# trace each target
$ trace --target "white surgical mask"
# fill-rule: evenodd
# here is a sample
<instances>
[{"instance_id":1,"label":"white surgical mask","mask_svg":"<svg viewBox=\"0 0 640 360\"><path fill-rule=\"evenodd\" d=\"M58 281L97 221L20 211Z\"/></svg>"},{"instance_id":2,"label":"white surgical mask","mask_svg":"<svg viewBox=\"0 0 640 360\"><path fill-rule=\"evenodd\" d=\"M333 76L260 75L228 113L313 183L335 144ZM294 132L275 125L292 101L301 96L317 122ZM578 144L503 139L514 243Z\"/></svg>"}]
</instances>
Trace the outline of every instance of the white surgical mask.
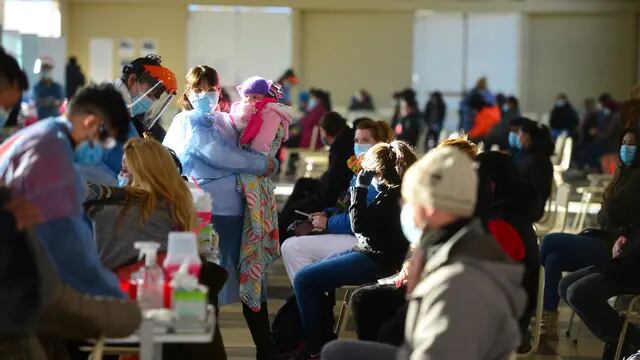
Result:
<instances>
[{"instance_id":1,"label":"white surgical mask","mask_svg":"<svg viewBox=\"0 0 640 360\"><path fill-rule=\"evenodd\" d=\"M400 217L401 223L401 227L404 235L407 240L412 248L416 248L419 247L422 237L423 233L423 229L416 225L414 220L414 216L413 207L409 204L404 204L401 211Z\"/></svg>"}]
</instances>

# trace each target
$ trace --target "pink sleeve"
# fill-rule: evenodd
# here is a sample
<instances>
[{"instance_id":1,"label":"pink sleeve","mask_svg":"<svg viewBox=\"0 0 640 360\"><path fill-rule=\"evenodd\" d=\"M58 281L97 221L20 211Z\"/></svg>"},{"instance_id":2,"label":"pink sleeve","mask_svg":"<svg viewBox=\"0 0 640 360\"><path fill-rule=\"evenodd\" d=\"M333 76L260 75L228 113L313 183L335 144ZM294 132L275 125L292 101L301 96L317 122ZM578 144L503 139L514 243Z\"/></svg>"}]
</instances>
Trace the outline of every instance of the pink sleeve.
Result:
<instances>
[{"instance_id":1,"label":"pink sleeve","mask_svg":"<svg viewBox=\"0 0 640 360\"><path fill-rule=\"evenodd\" d=\"M263 118L262 126L259 132L256 136L251 142L251 148L257 151L262 152L269 152L277 133L278 127L280 126L281 122L280 116L276 112L272 110L263 110L261 114Z\"/></svg>"}]
</instances>

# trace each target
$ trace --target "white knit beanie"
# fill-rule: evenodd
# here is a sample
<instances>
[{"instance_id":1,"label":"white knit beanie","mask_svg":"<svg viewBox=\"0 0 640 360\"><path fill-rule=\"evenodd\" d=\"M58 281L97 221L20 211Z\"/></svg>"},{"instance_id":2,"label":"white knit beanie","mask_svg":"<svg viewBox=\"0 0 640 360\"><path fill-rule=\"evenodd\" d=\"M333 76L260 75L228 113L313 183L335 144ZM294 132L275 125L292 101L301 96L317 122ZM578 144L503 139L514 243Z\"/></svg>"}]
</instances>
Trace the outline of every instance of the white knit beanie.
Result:
<instances>
[{"instance_id":1,"label":"white knit beanie","mask_svg":"<svg viewBox=\"0 0 640 360\"><path fill-rule=\"evenodd\" d=\"M402 192L404 199L419 205L423 205L446 212L457 217L470 217L474 214L477 198L478 178L474 164L468 155L453 147L448 146L435 149L431 151L409 168L405 175L402 187Z\"/></svg>"}]
</instances>

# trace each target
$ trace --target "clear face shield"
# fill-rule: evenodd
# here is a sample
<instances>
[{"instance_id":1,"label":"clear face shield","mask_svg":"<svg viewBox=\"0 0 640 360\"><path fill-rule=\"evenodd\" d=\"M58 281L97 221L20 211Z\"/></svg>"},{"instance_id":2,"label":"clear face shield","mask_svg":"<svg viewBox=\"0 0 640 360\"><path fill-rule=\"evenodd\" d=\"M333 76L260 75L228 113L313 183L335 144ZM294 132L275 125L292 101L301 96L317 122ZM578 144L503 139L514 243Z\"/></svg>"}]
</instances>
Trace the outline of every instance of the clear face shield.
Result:
<instances>
[{"instance_id":1,"label":"clear face shield","mask_svg":"<svg viewBox=\"0 0 640 360\"><path fill-rule=\"evenodd\" d=\"M151 84L145 81L141 81L139 85L142 93L135 97L129 106L133 116L138 116L142 115L142 123L147 131L155 125L176 95L167 93L166 89L162 81L153 79L154 83Z\"/></svg>"},{"instance_id":2,"label":"clear face shield","mask_svg":"<svg viewBox=\"0 0 640 360\"><path fill-rule=\"evenodd\" d=\"M143 115L141 121L146 130L150 130L161 118L163 114L175 97L175 92L169 91L162 80L158 80L146 75L142 75L139 80L139 88L140 94L134 97L129 107L133 116L138 116Z\"/></svg>"}]
</instances>

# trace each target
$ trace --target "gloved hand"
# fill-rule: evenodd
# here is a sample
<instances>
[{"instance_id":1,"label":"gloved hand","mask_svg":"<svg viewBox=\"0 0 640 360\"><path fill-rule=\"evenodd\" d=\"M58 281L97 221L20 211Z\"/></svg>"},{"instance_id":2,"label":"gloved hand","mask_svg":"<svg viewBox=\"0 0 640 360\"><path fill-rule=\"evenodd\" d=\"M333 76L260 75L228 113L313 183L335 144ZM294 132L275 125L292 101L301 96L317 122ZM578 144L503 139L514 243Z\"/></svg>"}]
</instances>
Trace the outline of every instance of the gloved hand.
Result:
<instances>
[{"instance_id":1,"label":"gloved hand","mask_svg":"<svg viewBox=\"0 0 640 360\"><path fill-rule=\"evenodd\" d=\"M376 174L377 173L373 170L361 170L356 179L356 186L368 188L371 184L373 179Z\"/></svg>"}]
</instances>

